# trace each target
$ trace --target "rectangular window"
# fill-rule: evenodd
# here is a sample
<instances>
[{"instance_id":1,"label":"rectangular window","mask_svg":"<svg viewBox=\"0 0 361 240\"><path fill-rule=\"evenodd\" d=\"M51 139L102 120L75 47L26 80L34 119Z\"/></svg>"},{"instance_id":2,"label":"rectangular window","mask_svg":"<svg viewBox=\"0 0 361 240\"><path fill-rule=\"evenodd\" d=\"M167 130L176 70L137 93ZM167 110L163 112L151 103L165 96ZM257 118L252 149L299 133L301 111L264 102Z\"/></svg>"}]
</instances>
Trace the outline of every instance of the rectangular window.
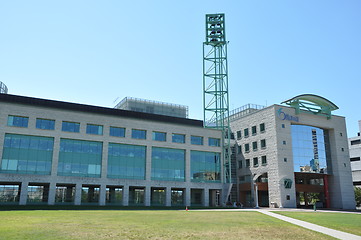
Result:
<instances>
[{"instance_id":1,"label":"rectangular window","mask_svg":"<svg viewBox=\"0 0 361 240\"><path fill-rule=\"evenodd\" d=\"M87 123L86 133L88 134L103 135L103 127L102 125L88 124Z\"/></svg>"},{"instance_id":2,"label":"rectangular window","mask_svg":"<svg viewBox=\"0 0 361 240\"><path fill-rule=\"evenodd\" d=\"M262 149L266 148L266 141L267 140L263 139L261 141L261 147Z\"/></svg>"},{"instance_id":3,"label":"rectangular window","mask_svg":"<svg viewBox=\"0 0 361 240\"><path fill-rule=\"evenodd\" d=\"M221 182L221 154L216 152L191 151L191 174L190 174L192 183L193 182Z\"/></svg>"},{"instance_id":4,"label":"rectangular window","mask_svg":"<svg viewBox=\"0 0 361 240\"><path fill-rule=\"evenodd\" d=\"M360 157L352 157L354 158L350 158L350 161L360 161Z\"/></svg>"},{"instance_id":5,"label":"rectangular window","mask_svg":"<svg viewBox=\"0 0 361 240\"><path fill-rule=\"evenodd\" d=\"M240 144L238 147L238 152L239 154L242 153L242 146Z\"/></svg>"},{"instance_id":6,"label":"rectangular window","mask_svg":"<svg viewBox=\"0 0 361 240\"><path fill-rule=\"evenodd\" d=\"M203 145L203 137L197 136L191 136L191 144L196 145Z\"/></svg>"},{"instance_id":7,"label":"rectangular window","mask_svg":"<svg viewBox=\"0 0 361 240\"><path fill-rule=\"evenodd\" d=\"M256 158L253 158L253 165L254 167L258 167L258 157L254 157Z\"/></svg>"},{"instance_id":8,"label":"rectangular window","mask_svg":"<svg viewBox=\"0 0 361 240\"><path fill-rule=\"evenodd\" d=\"M185 181L185 150L178 149L162 148L156 147L152 147L151 180L170 181Z\"/></svg>"},{"instance_id":9,"label":"rectangular window","mask_svg":"<svg viewBox=\"0 0 361 240\"><path fill-rule=\"evenodd\" d=\"M80 123L73 122L69 122L63 121L62 124L62 131L69 132L79 132L80 130Z\"/></svg>"},{"instance_id":10,"label":"rectangular window","mask_svg":"<svg viewBox=\"0 0 361 240\"><path fill-rule=\"evenodd\" d=\"M209 146L213 146L218 147L220 146L220 139L218 138L209 138L208 140Z\"/></svg>"},{"instance_id":11,"label":"rectangular window","mask_svg":"<svg viewBox=\"0 0 361 240\"><path fill-rule=\"evenodd\" d=\"M95 177L99 178L101 174L102 156L103 145L102 142L86 141L82 140L66 139L60 139L59 161L58 164L58 176L68 176L91 177Z\"/></svg>"},{"instance_id":12,"label":"rectangular window","mask_svg":"<svg viewBox=\"0 0 361 240\"><path fill-rule=\"evenodd\" d=\"M267 157L265 156L262 156L261 158L263 167L265 165L267 165Z\"/></svg>"},{"instance_id":13,"label":"rectangular window","mask_svg":"<svg viewBox=\"0 0 361 240\"><path fill-rule=\"evenodd\" d=\"M183 134L177 134L173 133L172 136L172 142L177 143L185 143L185 135Z\"/></svg>"},{"instance_id":14,"label":"rectangular window","mask_svg":"<svg viewBox=\"0 0 361 240\"><path fill-rule=\"evenodd\" d=\"M246 167L250 167L250 159L246 159L245 161L246 163Z\"/></svg>"},{"instance_id":15,"label":"rectangular window","mask_svg":"<svg viewBox=\"0 0 361 240\"><path fill-rule=\"evenodd\" d=\"M155 130L152 134L152 140L157 141L166 141L166 133L162 132L155 132Z\"/></svg>"},{"instance_id":16,"label":"rectangular window","mask_svg":"<svg viewBox=\"0 0 361 240\"><path fill-rule=\"evenodd\" d=\"M0 172L5 173L29 174L44 175L50 175L52 162L53 152L54 139L49 137L43 137L23 135L11 134L5 134L4 144L3 151L2 159L0 168Z\"/></svg>"},{"instance_id":17,"label":"rectangular window","mask_svg":"<svg viewBox=\"0 0 361 240\"><path fill-rule=\"evenodd\" d=\"M117 127L110 127L110 136L119 137L125 137L125 128Z\"/></svg>"},{"instance_id":18,"label":"rectangular window","mask_svg":"<svg viewBox=\"0 0 361 240\"><path fill-rule=\"evenodd\" d=\"M36 128L39 129L50 130L54 130L55 128L55 120L43 119L37 118L36 121Z\"/></svg>"},{"instance_id":19,"label":"rectangular window","mask_svg":"<svg viewBox=\"0 0 361 240\"><path fill-rule=\"evenodd\" d=\"M245 143L245 152L248 153L250 151L248 142L246 145Z\"/></svg>"},{"instance_id":20,"label":"rectangular window","mask_svg":"<svg viewBox=\"0 0 361 240\"><path fill-rule=\"evenodd\" d=\"M257 127L256 126L252 126L252 135L256 135L257 133Z\"/></svg>"},{"instance_id":21,"label":"rectangular window","mask_svg":"<svg viewBox=\"0 0 361 240\"><path fill-rule=\"evenodd\" d=\"M242 137L242 131L237 131L236 135L237 133L237 139L241 139Z\"/></svg>"},{"instance_id":22,"label":"rectangular window","mask_svg":"<svg viewBox=\"0 0 361 240\"><path fill-rule=\"evenodd\" d=\"M358 140L353 140L351 141L351 145L356 145L361 144L361 139L356 139Z\"/></svg>"},{"instance_id":23,"label":"rectangular window","mask_svg":"<svg viewBox=\"0 0 361 240\"><path fill-rule=\"evenodd\" d=\"M28 126L28 119L29 119L28 117L14 116L9 115L8 118L8 124L6 125L11 126L22 127L27 128Z\"/></svg>"},{"instance_id":24,"label":"rectangular window","mask_svg":"<svg viewBox=\"0 0 361 240\"><path fill-rule=\"evenodd\" d=\"M247 128L245 129L244 130L244 136L246 139L249 135L249 129Z\"/></svg>"},{"instance_id":25,"label":"rectangular window","mask_svg":"<svg viewBox=\"0 0 361 240\"><path fill-rule=\"evenodd\" d=\"M257 151L258 147L258 146L257 142L252 142L252 145L253 151Z\"/></svg>"},{"instance_id":26,"label":"rectangular window","mask_svg":"<svg viewBox=\"0 0 361 240\"><path fill-rule=\"evenodd\" d=\"M265 123L261 123L260 126L260 131L261 133L265 132Z\"/></svg>"},{"instance_id":27,"label":"rectangular window","mask_svg":"<svg viewBox=\"0 0 361 240\"><path fill-rule=\"evenodd\" d=\"M146 130L132 129L132 138L137 139L146 139Z\"/></svg>"},{"instance_id":28,"label":"rectangular window","mask_svg":"<svg viewBox=\"0 0 361 240\"><path fill-rule=\"evenodd\" d=\"M282 124L282 128L285 128L285 124Z\"/></svg>"},{"instance_id":29,"label":"rectangular window","mask_svg":"<svg viewBox=\"0 0 361 240\"><path fill-rule=\"evenodd\" d=\"M241 168L242 168L242 160L239 160L238 163L238 167Z\"/></svg>"}]
</instances>

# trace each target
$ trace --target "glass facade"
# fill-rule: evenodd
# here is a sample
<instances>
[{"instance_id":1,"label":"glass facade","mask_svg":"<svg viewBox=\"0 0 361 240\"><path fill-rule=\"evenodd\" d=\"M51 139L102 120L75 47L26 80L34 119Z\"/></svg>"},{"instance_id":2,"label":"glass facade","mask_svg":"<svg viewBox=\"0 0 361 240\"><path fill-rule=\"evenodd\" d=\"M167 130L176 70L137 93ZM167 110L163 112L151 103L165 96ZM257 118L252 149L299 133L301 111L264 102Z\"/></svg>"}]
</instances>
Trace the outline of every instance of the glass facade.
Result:
<instances>
[{"instance_id":1,"label":"glass facade","mask_svg":"<svg viewBox=\"0 0 361 240\"><path fill-rule=\"evenodd\" d=\"M139 139L146 139L146 130L144 130L132 129L132 138Z\"/></svg>"},{"instance_id":2,"label":"glass facade","mask_svg":"<svg viewBox=\"0 0 361 240\"><path fill-rule=\"evenodd\" d=\"M8 124L6 125L10 126L23 127L27 128L28 126L28 117L14 116L10 116L12 115L8 116Z\"/></svg>"},{"instance_id":3,"label":"glass facade","mask_svg":"<svg viewBox=\"0 0 361 240\"><path fill-rule=\"evenodd\" d=\"M152 147L152 163L151 178L152 180L175 181L185 181L185 151L180 149L174 149L164 148Z\"/></svg>"},{"instance_id":4,"label":"glass facade","mask_svg":"<svg viewBox=\"0 0 361 240\"><path fill-rule=\"evenodd\" d=\"M36 121L36 128L39 129L50 130L54 130L55 128L55 120L43 119L37 118Z\"/></svg>"},{"instance_id":5,"label":"glass facade","mask_svg":"<svg viewBox=\"0 0 361 240\"><path fill-rule=\"evenodd\" d=\"M83 186L82 188L81 199L81 203L90 204L97 204L99 201L99 196L100 190L99 186Z\"/></svg>"},{"instance_id":6,"label":"glass facade","mask_svg":"<svg viewBox=\"0 0 361 240\"><path fill-rule=\"evenodd\" d=\"M145 189L143 188L134 187L130 187L129 190L129 205L138 206L142 206L144 205Z\"/></svg>"},{"instance_id":7,"label":"glass facade","mask_svg":"<svg viewBox=\"0 0 361 240\"><path fill-rule=\"evenodd\" d=\"M43 137L22 135L12 134L5 134L5 138L0 172L7 173L34 174L46 175L50 175L52 162L53 150L54 139L49 137Z\"/></svg>"},{"instance_id":8,"label":"glass facade","mask_svg":"<svg viewBox=\"0 0 361 240\"><path fill-rule=\"evenodd\" d=\"M48 184L46 185L29 185L27 190L28 192L27 199L27 203L34 203L32 204L42 203L46 204L48 201L49 190L49 186Z\"/></svg>"},{"instance_id":9,"label":"glass facade","mask_svg":"<svg viewBox=\"0 0 361 240\"><path fill-rule=\"evenodd\" d=\"M220 153L211 152L195 151L191 151L191 181L194 182L220 182L221 178L221 168Z\"/></svg>"},{"instance_id":10,"label":"glass facade","mask_svg":"<svg viewBox=\"0 0 361 240\"><path fill-rule=\"evenodd\" d=\"M87 134L89 134L102 135L103 133L103 126L101 125L87 124L86 131Z\"/></svg>"},{"instance_id":11,"label":"glass facade","mask_svg":"<svg viewBox=\"0 0 361 240\"><path fill-rule=\"evenodd\" d=\"M110 127L110 136L121 137L125 137L125 128L117 127Z\"/></svg>"},{"instance_id":12,"label":"glass facade","mask_svg":"<svg viewBox=\"0 0 361 240\"><path fill-rule=\"evenodd\" d=\"M58 175L63 176L69 176L92 177L100 177L101 172L102 154L102 142L88 141L69 139L61 139L60 144L59 158L58 167Z\"/></svg>"},{"instance_id":13,"label":"glass facade","mask_svg":"<svg viewBox=\"0 0 361 240\"><path fill-rule=\"evenodd\" d=\"M166 193L165 189L159 188L152 188L151 191L151 205L154 206L165 206L166 202Z\"/></svg>"},{"instance_id":14,"label":"glass facade","mask_svg":"<svg viewBox=\"0 0 361 240\"><path fill-rule=\"evenodd\" d=\"M122 205L123 199L123 188L121 187L111 186L107 186L106 191L106 203L110 205Z\"/></svg>"},{"instance_id":15,"label":"glass facade","mask_svg":"<svg viewBox=\"0 0 361 240\"><path fill-rule=\"evenodd\" d=\"M130 179L145 179L146 152L146 146L129 145L123 144L109 143L108 152L108 168L107 166L108 174L107 172L109 178Z\"/></svg>"},{"instance_id":16,"label":"glass facade","mask_svg":"<svg viewBox=\"0 0 361 240\"><path fill-rule=\"evenodd\" d=\"M182 189L172 189L171 192L171 205L174 206L180 206L184 205L184 190Z\"/></svg>"},{"instance_id":17,"label":"glass facade","mask_svg":"<svg viewBox=\"0 0 361 240\"><path fill-rule=\"evenodd\" d=\"M191 144L196 145L203 145L203 137L199 136L191 136Z\"/></svg>"},{"instance_id":18,"label":"glass facade","mask_svg":"<svg viewBox=\"0 0 361 240\"><path fill-rule=\"evenodd\" d=\"M69 122L63 121L62 124L62 131L71 132L80 132L80 123L73 122Z\"/></svg>"},{"instance_id":19,"label":"glass facade","mask_svg":"<svg viewBox=\"0 0 361 240\"><path fill-rule=\"evenodd\" d=\"M185 143L185 135L183 134L172 134L172 142L177 143Z\"/></svg>"},{"instance_id":20,"label":"glass facade","mask_svg":"<svg viewBox=\"0 0 361 240\"><path fill-rule=\"evenodd\" d=\"M153 132L152 135L152 140L159 141L166 141L166 133L162 132Z\"/></svg>"},{"instance_id":21,"label":"glass facade","mask_svg":"<svg viewBox=\"0 0 361 240\"><path fill-rule=\"evenodd\" d=\"M55 203L58 204L72 204L74 203L75 195L75 186L69 186L62 185L64 186L58 185L56 186L55 199Z\"/></svg>"},{"instance_id":22,"label":"glass facade","mask_svg":"<svg viewBox=\"0 0 361 240\"><path fill-rule=\"evenodd\" d=\"M328 136L327 131L322 129L310 126L302 125L291 125L292 137L292 142L294 165L294 171L297 172L324 173L328 173L327 164L327 148Z\"/></svg>"}]
</instances>

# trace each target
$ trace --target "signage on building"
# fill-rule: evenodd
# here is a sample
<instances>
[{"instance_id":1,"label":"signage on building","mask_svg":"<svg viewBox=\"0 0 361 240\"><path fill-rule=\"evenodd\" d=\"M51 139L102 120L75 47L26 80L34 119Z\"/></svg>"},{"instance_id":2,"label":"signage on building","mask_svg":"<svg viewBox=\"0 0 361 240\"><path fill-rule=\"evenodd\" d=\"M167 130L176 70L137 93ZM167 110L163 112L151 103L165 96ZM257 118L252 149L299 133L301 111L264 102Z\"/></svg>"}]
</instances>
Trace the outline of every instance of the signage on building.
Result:
<instances>
[{"instance_id":1,"label":"signage on building","mask_svg":"<svg viewBox=\"0 0 361 240\"><path fill-rule=\"evenodd\" d=\"M299 122L299 117L293 116L288 114L284 112L283 113L283 108L280 108L277 112L278 119L279 117L282 120L287 120L292 121Z\"/></svg>"}]
</instances>

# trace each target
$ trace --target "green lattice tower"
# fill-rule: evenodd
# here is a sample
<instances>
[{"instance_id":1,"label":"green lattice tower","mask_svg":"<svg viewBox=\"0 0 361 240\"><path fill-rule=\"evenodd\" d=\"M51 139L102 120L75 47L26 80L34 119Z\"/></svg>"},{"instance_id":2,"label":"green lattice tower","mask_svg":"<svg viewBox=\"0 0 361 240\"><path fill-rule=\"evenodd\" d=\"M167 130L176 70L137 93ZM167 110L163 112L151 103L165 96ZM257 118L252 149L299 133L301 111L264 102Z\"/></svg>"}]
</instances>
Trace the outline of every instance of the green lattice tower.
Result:
<instances>
[{"instance_id":1,"label":"green lattice tower","mask_svg":"<svg viewBox=\"0 0 361 240\"><path fill-rule=\"evenodd\" d=\"M224 172L225 182L231 183L230 158L230 140L229 107L228 82L227 48L227 44L225 32L225 18L224 14L206 14L206 36L205 41L203 44L203 94L204 116L204 127L209 128L221 129L223 131L224 147Z\"/></svg>"}]
</instances>

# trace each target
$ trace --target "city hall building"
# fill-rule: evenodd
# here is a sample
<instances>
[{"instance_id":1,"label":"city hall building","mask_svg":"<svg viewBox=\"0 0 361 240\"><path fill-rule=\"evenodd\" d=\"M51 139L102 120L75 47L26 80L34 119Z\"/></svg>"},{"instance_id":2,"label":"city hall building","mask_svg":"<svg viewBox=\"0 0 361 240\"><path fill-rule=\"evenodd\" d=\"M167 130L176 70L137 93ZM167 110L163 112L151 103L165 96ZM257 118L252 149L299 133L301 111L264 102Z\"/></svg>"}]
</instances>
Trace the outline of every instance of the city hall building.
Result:
<instances>
[{"instance_id":1,"label":"city hall building","mask_svg":"<svg viewBox=\"0 0 361 240\"><path fill-rule=\"evenodd\" d=\"M344 117L332 115L337 106L328 100L314 95L301 95L284 102L285 105L274 105L267 107L248 105L230 112L230 123L232 135L231 177L233 185L226 182L224 157L225 151L222 131L203 127L203 121L188 118L188 108L184 106L125 97L115 108L109 108L0 93L0 204L97 205L141 206L218 206L237 202L246 207L307 207L315 204L319 207L351 209L356 208L352 183L345 121Z\"/></svg>"},{"instance_id":2,"label":"city hall building","mask_svg":"<svg viewBox=\"0 0 361 240\"><path fill-rule=\"evenodd\" d=\"M336 105L324 98L316 95L305 94L292 98L282 103L286 105L274 105L267 107L255 105L247 105L230 113L231 128L235 136L236 153L237 185L238 199L243 206L284 207L306 207L316 205L317 207L351 209L355 209L355 202L349 157L345 118L331 114L331 111L338 109Z\"/></svg>"},{"instance_id":3,"label":"city hall building","mask_svg":"<svg viewBox=\"0 0 361 240\"><path fill-rule=\"evenodd\" d=\"M0 160L0 204L45 204L102 205L173 206L215 206L220 205L229 187L223 181L222 144L222 131L203 128L203 122L187 118L188 109L182 106L129 98L120 103L123 107L109 108L6 94L0 94Z\"/></svg>"}]
</instances>

